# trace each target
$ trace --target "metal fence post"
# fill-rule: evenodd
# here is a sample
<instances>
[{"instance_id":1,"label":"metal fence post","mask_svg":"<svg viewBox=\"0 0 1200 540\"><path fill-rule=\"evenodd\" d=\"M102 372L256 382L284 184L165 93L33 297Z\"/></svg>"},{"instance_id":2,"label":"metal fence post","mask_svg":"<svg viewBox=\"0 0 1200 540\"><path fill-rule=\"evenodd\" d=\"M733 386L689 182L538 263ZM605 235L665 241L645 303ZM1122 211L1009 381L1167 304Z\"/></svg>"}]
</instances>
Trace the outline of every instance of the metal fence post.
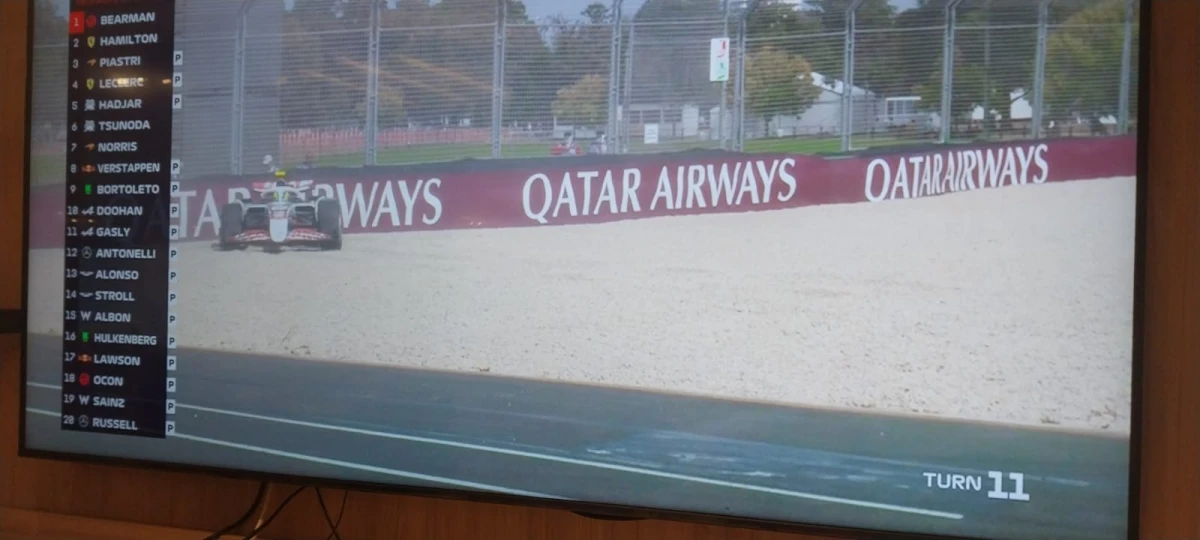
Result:
<instances>
[{"instance_id":1,"label":"metal fence post","mask_svg":"<svg viewBox=\"0 0 1200 540\"><path fill-rule=\"evenodd\" d=\"M721 83L719 109L717 124L719 147L722 150L726 150L725 121L725 117L727 110L728 77ZM723 15L723 38L729 39L729 20L730 12L729 0L724 0Z\"/></svg>"},{"instance_id":2,"label":"metal fence post","mask_svg":"<svg viewBox=\"0 0 1200 540\"><path fill-rule=\"evenodd\" d=\"M1047 45L1049 17L1049 7L1051 0L1039 0L1038 9L1038 19L1034 82L1034 91L1032 107L1032 139L1040 139L1043 131L1044 99L1046 51Z\"/></svg>"},{"instance_id":3,"label":"metal fence post","mask_svg":"<svg viewBox=\"0 0 1200 540\"><path fill-rule=\"evenodd\" d=\"M630 108L630 104L632 100L632 87L634 56L635 35L636 23L631 21L629 25L629 38L626 47L624 91L623 105L621 113L622 123L620 130L620 153L629 153L629 142L630 136L629 118L631 113Z\"/></svg>"},{"instance_id":4,"label":"metal fence post","mask_svg":"<svg viewBox=\"0 0 1200 540\"><path fill-rule=\"evenodd\" d=\"M507 6L508 0L496 0L496 17L493 56L493 66L491 132L491 157L500 159L502 152L503 100L504 82Z\"/></svg>"},{"instance_id":5,"label":"metal fence post","mask_svg":"<svg viewBox=\"0 0 1200 540\"><path fill-rule=\"evenodd\" d=\"M854 117L853 112L854 75L856 14L858 10L866 0L853 0L846 11L843 77L841 104L841 151L846 152L850 150L852 141L853 121Z\"/></svg>"},{"instance_id":6,"label":"metal fence post","mask_svg":"<svg viewBox=\"0 0 1200 540\"><path fill-rule=\"evenodd\" d=\"M610 56L610 71L608 95L608 119L606 133L611 149L616 149L618 141L612 139L619 139L618 130L620 123L616 113L619 101L619 77L621 62L621 27L622 17L621 8L622 0L612 0L612 7L611 11L613 22Z\"/></svg>"},{"instance_id":7,"label":"metal fence post","mask_svg":"<svg viewBox=\"0 0 1200 540\"><path fill-rule=\"evenodd\" d=\"M955 37L957 13L957 6L963 0L950 0L944 8L945 26L943 57L942 91L940 106L940 142L947 145L950 141L951 135L951 124L953 89L954 61L955 53Z\"/></svg>"},{"instance_id":8,"label":"metal fence post","mask_svg":"<svg viewBox=\"0 0 1200 540\"><path fill-rule=\"evenodd\" d=\"M1134 0L1126 0L1125 6L1122 60L1120 76L1120 83L1118 113L1118 134L1125 134L1129 133L1130 102L1132 70L1133 32L1133 20L1135 16Z\"/></svg>"},{"instance_id":9,"label":"metal fence post","mask_svg":"<svg viewBox=\"0 0 1200 540\"><path fill-rule=\"evenodd\" d=\"M245 0L239 10L237 16L234 44L234 71L231 92L231 106L230 175L241 175L243 167L243 137L245 82L245 58L247 23L247 13L254 0Z\"/></svg>"},{"instance_id":10,"label":"metal fence post","mask_svg":"<svg viewBox=\"0 0 1200 540\"><path fill-rule=\"evenodd\" d=\"M382 0L372 0L369 25L368 64L366 98L365 141L365 164L369 166L377 165L378 113L378 101L380 58L380 13Z\"/></svg>"},{"instance_id":11,"label":"metal fence post","mask_svg":"<svg viewBox=\"0 0 1200 540\"><path fill-rule=\"evenodd\" d=\"M735 74L734 88L733 133L732 149L736 152L742 152L744 141L744 81L746 74L745 64L747 59L746 42L747 19L749 14L748 8L739 19L739 30L737 50L737 68Z\"/></svg>"},{"instance_id":12,"label":"metal fence post","mask_svg":"<svg viewBox=\"0 0 1200 540\"><path fill-rule=\"evenodd\" d=\"M982 105L984 116L984 120L983 125L985 137L990 136L995 122L995 115L992 114L991 101L990 101L992 90L991 75L990 71L991 67L992 29L991 19L992 9L992 0L986 0L984 7L986 17L985 21L983 50L984 60L983 90Z\"/></svg>"},{"instance_id":13,"label":"metal fence post","mask_svg":"<svg viewBox=\"0 0 1200 540\"><path fill-rule=\"evenodd\" d=\"M738 43L738 57L735 83L734 112L733 152L742 152L744 148L745 136L745 84L746 74L748 30L748 20L758 4L760 0L748 0L744 9L739 18Z\"/></svg>"}]
</instances>

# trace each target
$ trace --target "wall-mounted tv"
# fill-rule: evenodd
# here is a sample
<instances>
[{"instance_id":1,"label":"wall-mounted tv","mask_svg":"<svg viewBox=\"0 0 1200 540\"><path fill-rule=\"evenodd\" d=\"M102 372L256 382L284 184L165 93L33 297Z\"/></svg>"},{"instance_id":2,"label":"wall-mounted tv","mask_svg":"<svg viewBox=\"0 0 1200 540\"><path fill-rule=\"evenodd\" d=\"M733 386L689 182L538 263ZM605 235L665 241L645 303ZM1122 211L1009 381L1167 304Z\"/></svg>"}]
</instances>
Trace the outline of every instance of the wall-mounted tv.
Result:
<instances>
[{"instance_id":1,"label":"wall-mounted tv","mask_svg":"<svg viewBox=\"0 0 1200 540\"><path fill-rule=\"evenodd\" d=\"M22 453L32 456L160 465L562 508L595 514L717 521L742 525L982 538L1124 538L1131 534L1131 480L1138 358L1134 348L1139 247L1139 4L1132 0L865 0L843 1L604 0L33 0Z\"/></svg>"}]
</instances>

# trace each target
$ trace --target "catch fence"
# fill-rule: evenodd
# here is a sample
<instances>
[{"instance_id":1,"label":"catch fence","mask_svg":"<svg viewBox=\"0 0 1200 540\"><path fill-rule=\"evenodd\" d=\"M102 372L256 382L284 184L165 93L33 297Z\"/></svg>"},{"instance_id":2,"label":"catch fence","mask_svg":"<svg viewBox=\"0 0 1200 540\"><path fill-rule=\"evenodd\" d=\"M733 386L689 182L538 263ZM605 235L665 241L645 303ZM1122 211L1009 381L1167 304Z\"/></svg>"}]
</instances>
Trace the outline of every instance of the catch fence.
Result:
<instances>
[{"instance_id":1,"label":"catch fence","mask_svg":"<svg viewBox=\"0 0 1200 540\"><path fill-rule=\"evenodd\" d=\"M898 13L884 0L815 0L806 4L768 0L609 0L572 17L533 17L519 0L226 0L179 3L176 45L184 54L184 110L174 119L176 148L189 175L254 173L270 164L354 166L590 153L649 153L701 148L753 152L832 153L885 145L1130 133L1137 104L1137 0L937 0ZM33 131L35 182L59 181L63 170L67 76L65 19L44 0L36 0ZM728 80L710 80L710 51L713 38L728 38Z\"/></svg>"}]
</instances>

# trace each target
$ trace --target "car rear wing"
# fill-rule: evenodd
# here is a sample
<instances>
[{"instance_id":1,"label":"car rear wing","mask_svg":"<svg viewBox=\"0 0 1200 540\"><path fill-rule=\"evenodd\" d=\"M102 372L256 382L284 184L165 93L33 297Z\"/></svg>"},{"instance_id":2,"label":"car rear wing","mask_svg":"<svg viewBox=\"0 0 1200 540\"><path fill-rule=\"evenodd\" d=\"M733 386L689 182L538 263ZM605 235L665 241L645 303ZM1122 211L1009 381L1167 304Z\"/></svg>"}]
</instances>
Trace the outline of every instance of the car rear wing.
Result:
<instances>
[{"instance_id":1,"label":"car rear wing","mask_svg":"<svg viewBox=\"0 0 1200 540\"><path fill-rule=\"evenodd\" d=\"M314 184L314 180L303 180L299 181L286 181L283 186L278 186L276 182L272 181L260 182L253 182L252 189L260 193L272 192L278 190L280 187L291 188L292 190L305 191L311 190Z\"/></svg>"}]
</instances>

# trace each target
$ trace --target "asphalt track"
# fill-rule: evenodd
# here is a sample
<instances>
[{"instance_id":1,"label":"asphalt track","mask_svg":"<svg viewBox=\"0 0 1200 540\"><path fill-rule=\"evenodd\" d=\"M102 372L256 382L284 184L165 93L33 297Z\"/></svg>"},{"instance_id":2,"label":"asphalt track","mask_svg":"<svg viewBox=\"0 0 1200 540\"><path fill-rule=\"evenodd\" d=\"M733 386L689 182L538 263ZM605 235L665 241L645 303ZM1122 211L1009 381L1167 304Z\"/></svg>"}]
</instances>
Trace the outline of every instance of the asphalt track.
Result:
<instances>
[{"instance_id":1,"label":"asphalt track","mask_svg":"<svg viewBox=\"0 0 1200 540\"><path fill-rule=\"evenodd\" d=\"M57 339L30 336L26 434L29 445L48 450L75 451L361 481L486 490L551 498L587 500L752 517L991 538L1125 538L1128 438L748 403L554 382L240 354L226 351L179 350L177 437L161 440L59 431L58 423L61 346ZM1014 489L1007 473L1023 473L1028 502L988 498L992 483L986 471L1003 471L1007 491ZM982 490L945 490L927 487L926 471L982 476Z\"/></svg>"}]
</instances>

